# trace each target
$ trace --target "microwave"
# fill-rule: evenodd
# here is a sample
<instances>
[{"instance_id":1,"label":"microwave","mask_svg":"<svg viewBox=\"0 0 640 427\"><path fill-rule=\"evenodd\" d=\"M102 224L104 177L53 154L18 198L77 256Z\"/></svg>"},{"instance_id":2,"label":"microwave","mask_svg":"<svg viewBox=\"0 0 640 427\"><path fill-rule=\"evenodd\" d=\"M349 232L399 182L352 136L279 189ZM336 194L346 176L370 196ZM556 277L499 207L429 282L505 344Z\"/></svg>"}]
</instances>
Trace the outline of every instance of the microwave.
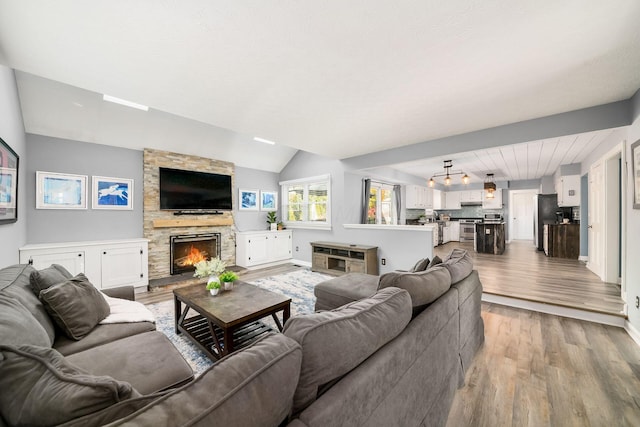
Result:
<instances>
[{"instance_id":1,"label":"microwave","mask_svg":"<svg viewBox=\"0 0 640 427\"><path fill-rule=\"evenodd\" d=\"M503 222L503 215L500 213L485 213L484 216L484 222L487 223L499 223Z\"/></svg>"}]
</instances>

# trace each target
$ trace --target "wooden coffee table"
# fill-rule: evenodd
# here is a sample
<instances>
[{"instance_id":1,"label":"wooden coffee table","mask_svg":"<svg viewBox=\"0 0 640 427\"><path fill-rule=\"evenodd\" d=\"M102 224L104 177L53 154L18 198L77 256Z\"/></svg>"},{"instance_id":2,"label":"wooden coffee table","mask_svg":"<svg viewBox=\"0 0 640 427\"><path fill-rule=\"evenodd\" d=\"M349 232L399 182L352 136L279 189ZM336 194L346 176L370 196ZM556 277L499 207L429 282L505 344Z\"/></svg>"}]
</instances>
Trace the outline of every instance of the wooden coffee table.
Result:
<instances>
[{"instance_id":1,"label":"wooden coffee table","mask_svg":"<svg viewBox=\"0 0 640 427\"><path fill-rule=\"evenodd\" d=\"M256 339L274 329L258 320L271 315L280 331L290 316L290 307L291 299L281 295L241 281L236 281L232 291L222 291L216 296L212 296L203 283L173 290L175 309L175 326L176 334L184 333L188 337L213 360L217 360L248 345ZM276 315L279 310L283 311L282 324ZM190 310L194 310L198 314L187 317ZM185 304L184 311L181 304Z\"/></svg>"}]
</instances>

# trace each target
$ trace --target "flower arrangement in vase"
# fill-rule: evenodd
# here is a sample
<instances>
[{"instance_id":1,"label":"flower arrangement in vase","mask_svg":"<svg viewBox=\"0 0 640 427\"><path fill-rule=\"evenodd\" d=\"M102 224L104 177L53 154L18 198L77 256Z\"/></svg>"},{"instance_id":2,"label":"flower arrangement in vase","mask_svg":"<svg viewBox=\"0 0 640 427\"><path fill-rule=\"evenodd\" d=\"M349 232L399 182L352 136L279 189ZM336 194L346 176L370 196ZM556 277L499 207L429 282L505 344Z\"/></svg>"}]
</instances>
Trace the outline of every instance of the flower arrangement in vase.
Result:
<instances>
[{"instance_id":1,"label":"flower arrangement in vase","mask_svg":"<svg viewBox=\"0 0 640 427\"><path fill-rule=\"evenodd\" d=\"M238 279L238 278L237 274L231 271L225 271L219 275L219 276L220 281L224 284L224 289L227 290L232 290L233 288L233 282Z\"/></svg>"},{"instance_id":2,"label":"flower arrangement in vase","mask_svg":"<svg viewBox=\"0 0 640 427\"><path fill-rule=\"evenodd\" d=\"M198 277L203 278L208 277L207 284L207 289L211 290L214 288L209 288L209 284L214 283L218 283L218 290L220 286L220 280L218 276L225 270L226 266L226 262L223 261L218 257L208 260L204 260L194 264L195 270L194 277Z\"/></svg>"}]
</instances>

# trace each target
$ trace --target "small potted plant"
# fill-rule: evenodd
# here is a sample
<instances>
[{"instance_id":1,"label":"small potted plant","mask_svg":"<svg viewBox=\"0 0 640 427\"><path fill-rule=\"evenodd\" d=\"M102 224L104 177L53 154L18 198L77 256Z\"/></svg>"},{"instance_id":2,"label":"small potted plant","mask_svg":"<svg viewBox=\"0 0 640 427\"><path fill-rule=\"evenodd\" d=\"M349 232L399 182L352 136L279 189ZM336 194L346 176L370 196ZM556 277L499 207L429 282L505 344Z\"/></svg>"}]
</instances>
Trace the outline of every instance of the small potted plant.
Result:
<instances>
[{"instance_id":1,"label":"small potted plant","mask_svg":"<svg viewBox=\"0 0 640 427\"><path fill-rule=\"evenodd\" d=\"M214 296L218 294L220 290L221 286L219 281L211 281L207 283L206 288L206 289L210 291L211 295Z\"/></svg>"},{"instance_id":2,"label":"small potted plant","mask_svg":"<svg viewBox=\"0 0 640 427\"><path fill-rule=\"evenodd\" d=\"M275 211L271 211L267 213L267 221L265 221L269 224L270 228L269 229L274 232L277 228L277 218L276 213Z\"/></svg>"},{"instance_id":3,"label":"small potted plant","mask_svg":"<svg viewBox=\"0 0 640 427\"><path fill-rule=\"evenodd\" d=\"M221 281L224 285L224 289L227 290L232 290L233 288L233 282L238 279L238 278L237 274L232 271L225 271L219 275L220 282Z\"/></svg>"},{"instance_id":4,"label":"small potted plant","mask_svg":"<svg viewBox=\"0 0 640 427\"><path fill-rule=\"evenodd\" d=\"M284 224L282 222L278 222L277 225L277 230L284 230Z\"/></svg>"},{"instance_id":5,"label":"small potted plant","mask_svg":"<svg viewBox=\"0 0 640 427\"><path fill-rule=\"evenodd\" d=\"M194 264L195 270L194 277L198 277L203 278L208 277L207 285L212 282L217 282L219 285L220 281L218 275L224 271L226 267L226 262L223 261L218 257L208 260L204 260Z\"/></svg>"}]
</instances>

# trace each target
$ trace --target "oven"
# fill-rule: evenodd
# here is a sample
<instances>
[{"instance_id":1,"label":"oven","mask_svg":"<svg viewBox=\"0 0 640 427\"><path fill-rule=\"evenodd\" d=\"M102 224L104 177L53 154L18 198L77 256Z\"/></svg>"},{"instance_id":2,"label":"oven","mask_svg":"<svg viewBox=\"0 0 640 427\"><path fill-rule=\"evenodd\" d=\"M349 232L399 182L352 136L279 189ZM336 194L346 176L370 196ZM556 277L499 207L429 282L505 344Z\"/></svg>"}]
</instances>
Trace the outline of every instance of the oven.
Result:
<instances>
[{"instance_id":1,"label":"oven","mask_svg":"<svg viewBox=\"0 0 640 427\"><path fill-rule=\"evenodd\" d=\"M481 222L481 220L475 219L459 219L460 229L460 242L473 242L475 234L475 224Z\"/></svg>"}]
</instances>

